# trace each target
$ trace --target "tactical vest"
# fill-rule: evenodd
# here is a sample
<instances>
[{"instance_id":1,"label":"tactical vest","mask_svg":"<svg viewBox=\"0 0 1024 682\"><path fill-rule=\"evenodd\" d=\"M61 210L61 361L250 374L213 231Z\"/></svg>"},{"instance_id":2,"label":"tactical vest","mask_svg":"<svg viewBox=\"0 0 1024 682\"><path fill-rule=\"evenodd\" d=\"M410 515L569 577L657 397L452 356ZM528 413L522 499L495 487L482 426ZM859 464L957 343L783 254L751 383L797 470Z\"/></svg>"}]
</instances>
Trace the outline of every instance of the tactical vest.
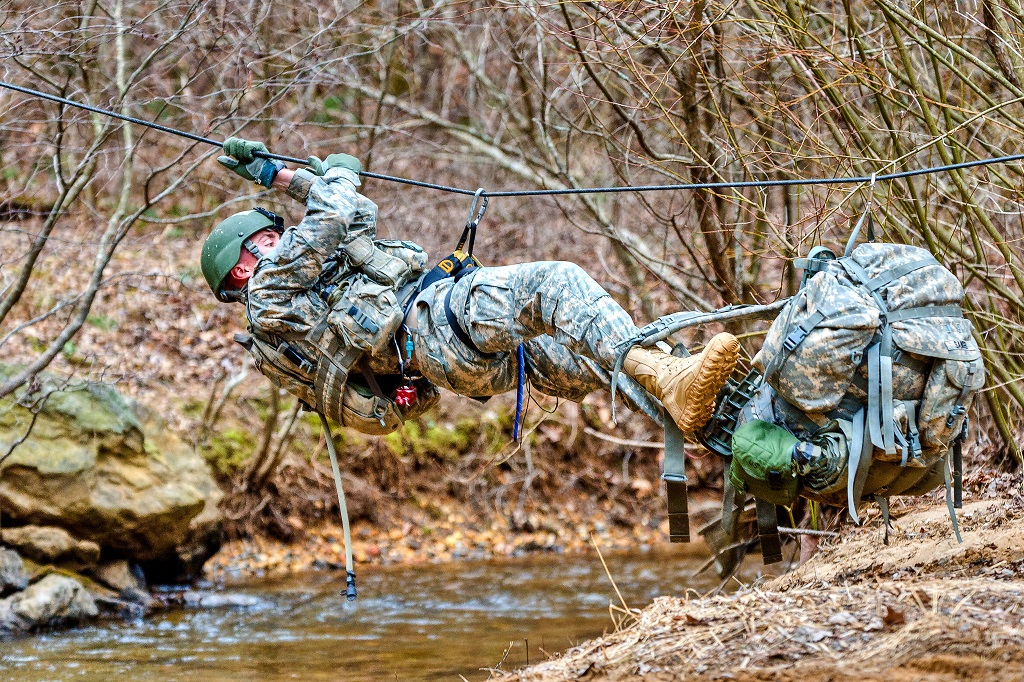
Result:
<instances>
[{"instance_id":1,"label":"tactical vest","mask_svg":"<svg viewBox=\"0 0 1024 682\"><path fill-rule=\"evenodd\" d=\"M274 383L295 395L312 410L322 413L337 423L370 435L383 435L398 429L405 420L423 413L438 401L439 393L433 385L421 378L412 382L417 389L417 400L409 407L399 407L382 388L366 363L367 358L398 352L394 339L426 269L426 255L419 246L411 242L392 240L373 240L365 235L340 246L332 260L328 262L312 290L328 304L328 311L322 319L313 322L311 330L301 339L283 339L263 333L250 321L248 338L235 338L246 347L260 371Z\"/></svg>"},{"instance_id":2,"label":"tactical vest","mask_svg":"<svg viewBox=\"0 0 1024 682\"><path fill-rule=\"evenodd\" d=\"M739 424L759 418L787 428L812 448L828 448L841 454L842 466L829 480L799 482L798 495L830 504L847 505L852 518L858 522L857 504L872 496L881 505L888 529L888 498L893 495L920 495L945 484L951 521L959 539L954 508L960 506L961 474L960 448L967 429L966 413L985 378L982 356L960 307L965 293L957 278L924 249L903 245L866 243L838 260L833 255L805 262L813 274L771 325L761 350L753 360L755 369L740 386L734 383L702 435L706 445L729 456L729 437ZM759 504L758 517L765 562L779 558L774 504ZM745 491L762 501L776 499L783 482L769 478ZM729 508L731 490L726 493L725 525L734 520L738 510Z\"/></svg>"}]
</instances>

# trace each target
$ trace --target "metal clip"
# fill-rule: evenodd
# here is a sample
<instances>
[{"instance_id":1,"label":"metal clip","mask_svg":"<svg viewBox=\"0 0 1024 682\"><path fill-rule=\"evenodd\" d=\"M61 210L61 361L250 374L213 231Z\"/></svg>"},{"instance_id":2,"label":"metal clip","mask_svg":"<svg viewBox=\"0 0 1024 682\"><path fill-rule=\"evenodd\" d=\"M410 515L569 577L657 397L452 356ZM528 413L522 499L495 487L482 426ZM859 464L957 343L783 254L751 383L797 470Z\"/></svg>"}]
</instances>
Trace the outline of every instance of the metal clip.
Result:
<instances>
[{"instance_id":1,"label":"metal clip","mask_svg":"<svg viewBox=\"0 0 1024 682\"><path fill-rule=\"evenodd\" d=\"M484 188L478 188L474 194L472 203L470 207L465 228L457 246L456 251L462 251L468 239L468 247L465 251L468 255L472 256L475 243L476 233L477 228L486 210L488 203L488 199Z\"/></svg>"}]
</instances>

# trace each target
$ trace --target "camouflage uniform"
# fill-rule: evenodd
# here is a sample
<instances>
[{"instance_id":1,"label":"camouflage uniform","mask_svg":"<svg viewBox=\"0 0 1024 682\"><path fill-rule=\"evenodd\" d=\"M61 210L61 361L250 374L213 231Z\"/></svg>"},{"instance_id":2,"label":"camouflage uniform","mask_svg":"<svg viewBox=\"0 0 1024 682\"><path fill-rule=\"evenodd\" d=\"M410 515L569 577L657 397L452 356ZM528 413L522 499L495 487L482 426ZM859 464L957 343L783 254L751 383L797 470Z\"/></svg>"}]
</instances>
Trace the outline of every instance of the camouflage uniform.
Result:
<instances>
[{"instance_id":1,"label":"camouflage uniform","mask_svg":"<svg viewBox=\"0 0 1024 682\"><path fill-rule=\"evenodd\" d=\"M415 305L414 357L419 370L430 382L464 395L489 396L515 389L517 381L516 347L524 343L528 378L542 393L578 401L591 392L607 386L617 344L633 336L637 330L628 314L578 265L564 262L540 262L476 270L458 281L445 278L420 294ZM328 313L330 307L315 290L325 265L337 249L360 235L376 237L377 206L356 191L359 176L345 168L334 168L318 179L297 173L287 193L306 203L306 215L298 225L286 230L277 249L259 260L248 285L247 316L255 333L285 339L306 357L315 357L317 351L304 337ZM280 385L303 398L308 377L288 377L269 365L260 369ZM376 374L399 373L397 352L390 350L369 358L370 369ZM453 332L445 315L444 300L451 288L451 307L459 325L468 333L476 348L467 347ZM345 280L366 276L355 270L339 275Z\"/></svg>"}]
</instances>

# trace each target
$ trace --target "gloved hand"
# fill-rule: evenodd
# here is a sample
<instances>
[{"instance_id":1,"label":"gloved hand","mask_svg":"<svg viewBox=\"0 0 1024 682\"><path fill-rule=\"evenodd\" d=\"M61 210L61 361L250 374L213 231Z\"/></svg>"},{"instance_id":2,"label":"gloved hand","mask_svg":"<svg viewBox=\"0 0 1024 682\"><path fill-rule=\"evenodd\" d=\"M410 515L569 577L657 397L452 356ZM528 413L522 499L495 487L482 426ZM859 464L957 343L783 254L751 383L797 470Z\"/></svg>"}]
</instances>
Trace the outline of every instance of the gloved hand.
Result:
<instances>
[{"instance_id":1,"label":"gloved hand","mask_svg":"<svg viewBox=\"0 0 1024 682\"><path fill-rule=\"evenodd\" d=\"M218 162L244 179L255 182L265 187L270 187L275 176L285 165L279 161L255 156L255 152L269 153L265 143L231 137L224 142L223 149L226 155L218 157Z\"/></svg>"},{"instance_id":2,"label":"gloved hand","mask_svg":"<svg viewBox=\"0 0 1024 682\"><path fill-rule=\"evenodd\" d=\"M794 458L794 448L800 441L786 429L761 420L753 420L745 423L736 430L732 438L732 451L733 455L728 474L736 490L746 492L760 499L780 505L790 505L799 494L800 482Z\"/></svg>"},{"instance_id":3,"label":"gloved hand","mask_svg":"<svg viewBox=\"0 0 1024 682\"><path fill-rule=\"evenodd\" d=\"M315 175L322 176L331 168L339 167L348 169L358 174L362 171L361 163L357 158L347 154L341 153L328 155L322 162L317 156L310 156L307 161L309 168Z\"/></svg>"}]
</instances>

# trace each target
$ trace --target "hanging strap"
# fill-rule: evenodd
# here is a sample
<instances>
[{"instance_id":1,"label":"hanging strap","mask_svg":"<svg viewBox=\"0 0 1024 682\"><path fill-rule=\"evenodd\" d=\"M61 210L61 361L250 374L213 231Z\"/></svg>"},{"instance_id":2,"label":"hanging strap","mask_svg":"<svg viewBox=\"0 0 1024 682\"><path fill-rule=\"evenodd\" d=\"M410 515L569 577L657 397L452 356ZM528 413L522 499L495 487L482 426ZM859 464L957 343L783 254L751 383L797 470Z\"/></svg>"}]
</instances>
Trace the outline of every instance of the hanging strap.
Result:
<instances>
[{"instance_id":1,"label":"hanging strap","mask_svg":"<svg viewBox=\"0 0 1024 682\"><path fill-rule=\"evenodd\" d=\"M661 478L666 482L666 491L670 542L677 543L690 542L690 536L685 465L685 439L683 433L671 417L665 412L663 418L665 435L664 460L664 471Z\"/></svg>"},{"instance_id":2,"label":"hanging strap","mask_svg":"<svg viewBox=\"0 0 1024 682\"><path fill-rule=\"evenodd\" d=\"M882 514L884 526L884 531L883 544L887 546L889 545L889 538L891 526L890 523L890 507L888 497L880 495L875 495L874 498L880 509Z\"/></svg>"},{"instance_id":3,"label":"hanging strap","mask_svg":"<svg viewBox=\"0 0 1024 682\"><path fill-rule=\"evenodd\" d=\"M946 459L942 459L940 463L943 469L945 489L945 495L946 503L952 526L958 543L962 544L963 542L959 529L955 508L952 491L950 467L950 462Z\"/></svg>"},{"instance_id":4,"label":"hanging strap","mask_svg":"<svg viewBox=\"0 0 1024 682\"><path fill-rule=\"evenodd\" d=\"M857 511L857 506L862 496L871 460L872 444L867 431L865 408L861 408L854 416L852 423L852 436L848 454L847 475L848 510L851 519L859 525L860 521Z\"/></svg>"},{"instance_id":5,"label":"hanging strap","mask_svg":"<svg viewBox=\"0 0 1024 682\"><path fill-rule=\"evenodd\" d=\"M782 560L781 542L778 530L778 512L776 504L755 498L758 528L763 563L766 565L776 563Z\"/></svg>"},{"instance_id":6,"label":"hanging strap","mask_svg":"<svg viewBox=\"0 0 1024 682\"><path fill-rule=\"evenodd\" d=\"M339 503L339 510L341 515L343 528L343 536L345 545L346 583L346 599L353 602L356 598L356 592L353 553L349 519L342 483L341 475L332 434L327 419L322 412L318 411L317 413L324 431Z\"/></svg>"},{"instance_id":7,"label":"hanging strap","mask_svg":"<svg viewBox=\"0 0 1024 682\"><path fill-rule=\"evenodd\" d=\"M963 445L968 435L969 426L968 421L968 417L965 416L960 432L951 444L951 449L953 457L953 479L954 507L958 509L962 507L963 473L963 464L962 451Z\"/></svg>"},{"instance_id":8,"label":"hanging strap","mask_svg":"<svg viewBox=\"0 0 1024 682\"><path fill-rule=\"evenodd\" d=\"M917 458L921 456L922 452L922 448L917 421L916 406L916 401L910 400L902 401L906 411L907 421L907 446L904 450L901 462L901 466L906 466L909 458Z\"/></svg>"}]
</instances>

